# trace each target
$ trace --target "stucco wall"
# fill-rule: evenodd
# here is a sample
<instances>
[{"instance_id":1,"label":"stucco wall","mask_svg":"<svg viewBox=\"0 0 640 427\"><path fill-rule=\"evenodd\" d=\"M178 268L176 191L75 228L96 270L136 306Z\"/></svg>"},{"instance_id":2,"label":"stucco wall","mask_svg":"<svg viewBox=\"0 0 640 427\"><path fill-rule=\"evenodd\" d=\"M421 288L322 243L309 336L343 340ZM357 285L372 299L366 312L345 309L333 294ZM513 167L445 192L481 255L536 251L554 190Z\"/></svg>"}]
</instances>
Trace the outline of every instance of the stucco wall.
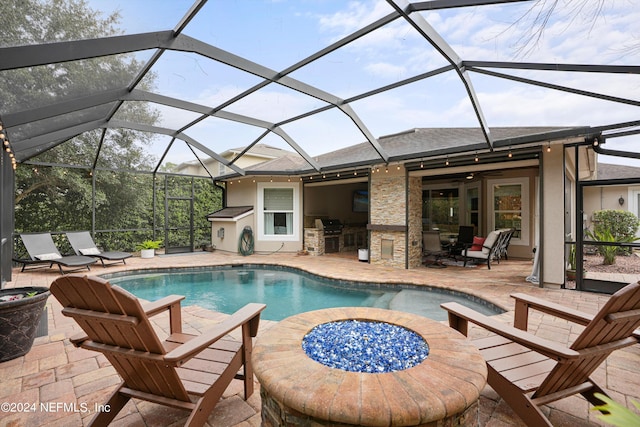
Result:
<instances>
[{"instance_id":1,"label":"stucco wall","mask_svg":"<svg viewBox=\"0 0 640 427\"><path fill-rule=\"evenodd\" d=\"M211 239L217 250L238 253L238 246L241 233L245 226L250 226L254 230L254 215L252 214L235 221L230 220L226 221L212 221L212 235ZM224 230L224 237L219 237L219 231L222 227Z\"/></svg>"},{"instance_id":2,"label":"stucco wall","mask_svg":"<svg viewBox=\"0 0 640 427\"><path fill-rule=\"evenodd\" d=\"M302 205L303 193L301 184L298 181L289 183L288 178L259 178L255 179L249 177L236 180L227 186L227 206L253 206L255 211L250 222L245 225L250 225L253 231L255 243L254 248L255 252L296 252L302 249L302 240L304 234L302 228ZM285 183L299 186L298 197L299 195L299 209L298 213L300 228L297 232L298 239L289 241L286 237L280 240L261 240L259 236L258 223L258 200L257 191L259 182L266 185L272 182L275 183ZM236 247L233 252L237 251L237 243L238 235L236 241ZM238 230L243 230L244 225Z\"/></svg>"},{"instance_id":3,"label":"stucco wall","mask_svg":"<svg viewBox=\"0 0 640 427\"><path fill-rule=\"evenodd\" d=\"M564 221L564 177L563 173L564 167L562 150L558 149L550 152L543 151L543 177L544 181L543 202L544 210L543 214L544 226L542 237L544 242L543 255L543 264L544 268L543 277L545 283L558 284L564 283L565 266L564 257L564 242L565 238Z\"/></svg>"}]
</instances>

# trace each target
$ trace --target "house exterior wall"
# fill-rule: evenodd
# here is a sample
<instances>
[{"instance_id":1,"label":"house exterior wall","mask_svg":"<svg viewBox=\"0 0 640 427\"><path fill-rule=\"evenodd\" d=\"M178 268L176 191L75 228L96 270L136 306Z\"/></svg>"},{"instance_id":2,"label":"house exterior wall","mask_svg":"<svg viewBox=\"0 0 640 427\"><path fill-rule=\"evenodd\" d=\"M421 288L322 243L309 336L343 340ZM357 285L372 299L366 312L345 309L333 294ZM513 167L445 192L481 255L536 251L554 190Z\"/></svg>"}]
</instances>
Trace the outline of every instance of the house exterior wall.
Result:
<instances>
[{"instance_id":1,"label":"house exterior wall","mask_svg":"<svg viewBox=\"0 0 640 427\"><path fill-rule=\"evenodd\" d=\"M227 187L227 206L254 206L254 215L251 216L251 221L243 222L241 227L238 228L235 246L230 252L237 252L238 241L241 232L245 225L251 226L254 237L254 251L259 253L262 252L272 252L276 251L285 252L296 252L302 249L303 229L303 214L302 210L303 202L303 196L302 187L299 182L289 182L286 178L276 179L261 179L243 178L229 183ZM268 239L262 239L259 234L258 217L261 213L258 209L258 194L259 186L269 186L272 182L274 186L283 185L298 187L298 209L295 213L298 217L299 230L297 230L295 241L288 237L284 237L281 239L272 238ZM230 243L225 243L225 246Z\"/></svg>"},{"instance_id":2,"label":"house exterior wall","mask_svg":"<svg viewBox=\"0 0 640 427\"><path fill-rule=\"evenodd\" d=\"M583 187L584 191L583 196L583 205L585 216L585 227L593 230L593 213L600 210L632 210L630 202L631 200L629 186L623 186L589 187ZM621 196L624 200L622 205L618 202Z\"/></svg>"},{"instance_id":3,"label":"house exterior wall","mask_svg":"<svg viewBox=\"0 0 640 427\"><path fill-rule=\"evenodd\" d=\"M370 196L370 263L403 268L406 266L406 250L407 228L406 220L407 204L407 193L405 171L402 167L398 170L390 167L388 172L384 172L384 166L380 171L371 175ZM383 246L390 251L383 250Z\"/></svg>"},{"instance_id":4,"label":"house exterior wall","mask_svg":"<svg viewBox=\"0 0 640 427\"><path fill-rule=\"evenodd\" d=\"M556 284L564 283L565 274L564 247L565 236L564 221L564 162L562 150L557 149L550 152L543 151L543 181L544 188L542 192L543 202L543 216L544 224L542 237L543 243L543 278L545 283Z\"/></svg>"}]
</instances>

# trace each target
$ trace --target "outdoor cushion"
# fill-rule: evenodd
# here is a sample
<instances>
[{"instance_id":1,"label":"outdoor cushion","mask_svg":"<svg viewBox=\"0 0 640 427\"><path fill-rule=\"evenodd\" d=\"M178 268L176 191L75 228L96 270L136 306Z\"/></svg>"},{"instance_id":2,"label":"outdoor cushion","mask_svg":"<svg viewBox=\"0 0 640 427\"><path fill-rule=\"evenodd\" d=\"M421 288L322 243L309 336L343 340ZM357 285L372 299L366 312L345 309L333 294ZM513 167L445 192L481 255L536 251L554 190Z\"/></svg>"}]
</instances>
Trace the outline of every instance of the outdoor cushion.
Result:
<instances>
[{"instance_id":1,"label":"outdoor cushion","mask_svg":"<svg viewBox=\"0 0 640 427\"><path fill-rule=\"evenodd\" d=\"M99 255L101 254L100 250L96 247L91 247L93 248L79 249L79 252L83 255Z\"/></svg>"},{"instance_id":2,"label":"outdoor cushion","mask_svg":"<svg viewBox=\"0 0 640 427\"><path fill-rule=\"evenodd\" d=\"M483 245L482 248L482 252L487 255L488 255L491 249L499 236L499 232L497 231L491 231L485 240Z\"/></svg>"},{"instance_id":3,"label":"outdoor cushion","mask_svg":"<svg viewBox=\"0 0 640 427\"><path fill-rule=\"evenodd\" d=\"M44 254L36 255L35 258L39 260L49 260L60 259L63 257L62 256L56 253L48 253Z\"/></svg>"},{"instance_id":4,"label":"outdoor cushion","mask_svg":"<svg viewBox=\"0 0 640 427\"><path fill-rule=\"evenodd\" d=\"M486 239L482 237L478 237L477 236L473 237L473 242L470 248L470 251L481 251L484 243Z\"/></svg>"}]
</instances>

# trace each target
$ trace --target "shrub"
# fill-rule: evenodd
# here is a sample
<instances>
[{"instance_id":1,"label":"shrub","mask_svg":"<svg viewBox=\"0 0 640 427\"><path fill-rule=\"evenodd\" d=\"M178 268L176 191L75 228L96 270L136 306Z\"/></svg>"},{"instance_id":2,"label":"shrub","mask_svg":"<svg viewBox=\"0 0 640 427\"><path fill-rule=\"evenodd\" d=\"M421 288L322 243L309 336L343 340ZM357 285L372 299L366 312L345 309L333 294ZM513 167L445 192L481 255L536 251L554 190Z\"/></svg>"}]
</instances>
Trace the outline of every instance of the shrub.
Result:
<instances>
[{"instance_id":1,"label":"shrub","mask_svg":"<svg viewBox=\"0 0 640 427\"><path fill-rule=\"evenodd\" d=\"M640 221L632 212L621 210L601 210L593 213L594 233L597 234L604 232L609 231L616 240L614 241L627 241L627 239L635 237L637 231L640 225Z\"/></svg>"},{"instance_id":2,"label":"shrub","mask_svg":"<svg viewBox=\"0 0 640 427\"><path fill-rule=\"evenodd\" d=\"M594 228L593 232L587 232L587 236L594 240L624 243L628 243L637 240L636 233L640 225L640 220L632 212L621 210L602 210L594 212L593 216ZM630 248L617 247L613 246L598 246L598 252L605 257L604 263L608 265L607 253L608 251L610 263L614 263L616 254L631 254Z\"/></svg>"}]
</instances>

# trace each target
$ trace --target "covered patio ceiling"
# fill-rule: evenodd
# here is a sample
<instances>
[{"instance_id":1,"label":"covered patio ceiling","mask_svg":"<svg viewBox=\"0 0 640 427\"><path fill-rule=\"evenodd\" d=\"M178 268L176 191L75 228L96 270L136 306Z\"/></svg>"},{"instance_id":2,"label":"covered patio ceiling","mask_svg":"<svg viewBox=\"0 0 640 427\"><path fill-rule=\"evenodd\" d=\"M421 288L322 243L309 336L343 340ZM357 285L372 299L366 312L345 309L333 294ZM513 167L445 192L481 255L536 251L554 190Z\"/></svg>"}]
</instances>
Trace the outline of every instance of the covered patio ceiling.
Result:
<instances>
[{"instance_id":1,"label":"covered patio ceiling","mask_svg":"<svg viewBox=\"0 0 640 427\"><path fill-rule=\"evenodd\" d=\"M67 73L66 64L95 61L107 68L106 58L135 58L141 65L132 73L115 70L110 81L72 80L65 93L37 93L0 103L3 143L17 162L38 162L38 156L85 133L96 132L99 138L91 156L68 161L71 165L96 169L103 149L118 138L117 129L129 129L149 136L151 144L145 148L155 158L153 172L166 164L213 158L241 176L248 172L236 163L259 142L296 152L304 161L299 164L299 172L334 170L349 166L336 155L329 166L318 161L320 155L366 143L366 164L387 163L448 154L435 139L414 140L415 152L396 155L379 142L385 135L401 133L414 128L475 128L481 137L459 142L450 153L460 153L460 144L468 143L469 150L491 151L524 142L602 133L607 140L628 138L640 133L640 68L637 64L640 40L630 30L637 20L618 7L585 0L585 8L594 3L601 9L586 28L563 27L566 16L550 14L545 35L527 55L511 47L515 36L506 37L527 14L544 13L547 1L467 0L324 2L322 8L310 8L312 3L190 1L136 2L122 10L122 35L75 40L56 33L54 41L31 45L7 42L0 49L0 83L10 86L20 70L44 70L54 78ZM122 112L142 103L158 113L155 121L136 121ZM531 134L496 137L493 127L539 128ZM598 33L606 24L618 29L617 47L611 47ZM628 142L604 153L640 157ZM88 5L108 16L110 2L88 1ZM233 147L245 147L230 161L219 154ZM624 54L624 46L637 46Z\"/></svg>"}]
</instances>

